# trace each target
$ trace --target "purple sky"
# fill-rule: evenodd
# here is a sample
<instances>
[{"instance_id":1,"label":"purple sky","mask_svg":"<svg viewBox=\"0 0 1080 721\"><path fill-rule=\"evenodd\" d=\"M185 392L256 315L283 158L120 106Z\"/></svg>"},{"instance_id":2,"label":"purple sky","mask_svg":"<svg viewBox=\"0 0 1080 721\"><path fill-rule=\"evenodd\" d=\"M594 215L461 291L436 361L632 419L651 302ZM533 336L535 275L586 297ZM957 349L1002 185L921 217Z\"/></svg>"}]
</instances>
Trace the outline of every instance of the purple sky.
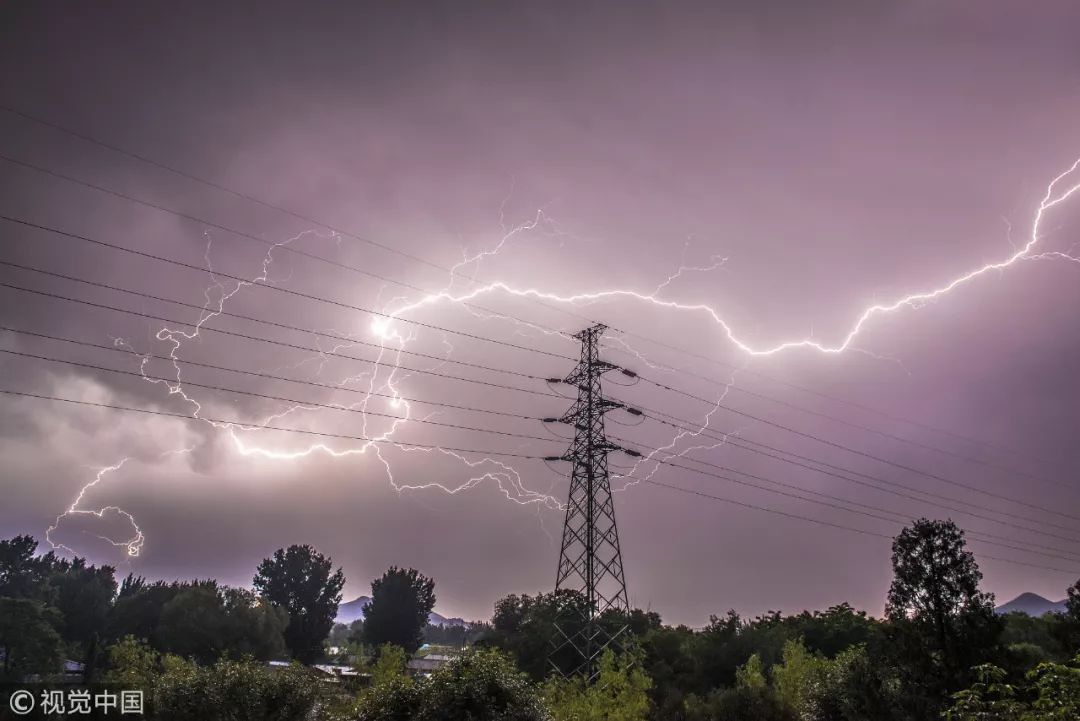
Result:
<instances>
[{"instance_id":1,"label":"purple sky","mask_svg":"<svg viewBox=\"0 0 1080 721\"><path fill-rule=\"evenodd\" d=\"M1046 184L1080 157L1078 9L1074 3L916 2L793 3L572 3L513 9L496 3L355 4L6 3L0 11L0 102L446 268L497 247L458 275L396 255L0 111L0 154L278 243L300 235L290 247L421 288L462 294L494 281L564 296L617 289L651 293L685 264L689 269L660 290L663 299L712 307L745 343L761 347L808 337L835 346L869 305L940 287L1025 243ZM610 339L605 357L673 387L716 400L739 371L708 433L727 432L940 497L919 503L727 446L689 451L689 456L902 515L948 517L1015 549L973 541L989 589L1003 601L1027 589L1057 599L1080 575L1080 510L1077 503L1080 261L1026 258L961 286L935 302L873 318L843 355L797 349L761 359L738 350L709 315L619 297L588 304L534 303L495 289L475 299L485 308L572 333L592 318L634 334L620 337L664 369L651 369ZM96 561L160 578L210 577L247 585L260 558L289 543L312 543L344 567L352 598L390 564L416 567L435 578L441 613L486 618L500 595L551 589L562 513L529 493L565 500L566 479L540 462L382 447L381 456L340 437L298 458L268 458L252 448L299 456L313 438L262 431L234 433L199 423L8 397L0 402L0 536L43 532L102 468L130 459L85 492L79 510L119 507L131 513L146 537L137 559L99 538L130 538L132 526L114 511L63 518L52 539ZM702 626L711 612L819 609L845 600L879 614L890 578L888 540L637 483L616 497L630 599L672 621ZM378 367L205 331L213 327L308 347L328 338L219 316L177 349L183 380L326 404L356 404L363 395L209 370L194 361L350 388L396 389L401 396L531 415L559 415L570 402L394 370L394 339ZM265 245L0 160L0 213L249 279L262 273ZM216 303L228 280L1 221L0 259L195 304ZM2 325L166 356L156 321L0 288ZM2 388L187 414L196 406L144 379L9 356L0 358ZM277 250L267 284L354 306L398 310L424 294ZM388 432L387 418L323 409L287 411L286 403L188 387L203 415L355 436ZM249 285L227 300L227 311L376 343L371 314ZM547 377L565 375L574 363L397 322L408 350ZM653 480L889 536L901 525L665 467ZM571 357L574 343L442 300L402 313L402 317ZM0 266L0 281L192 323L198 311ZM396 441L541 455L559 454L566 445L406 422L390 436ZM0 347L138 372L139 357L0 332ZM533 436L548 434L533 421L414 404L410 417ZM1080 238L1080 194L1046 212L1037 250L1067 253ZM610 394L701 424L710 406L641 383ZM544 383L402 355L402 365L548 392ZM673 429L648 421L633 429L609 423L609 432L651 447L672 443ZM730 408L932 474L935 479L789 433ZM657 346L640 336L708 356L714 364ZM719 441L684 438L675 451ZM402 413L378 397L366 409ZM369 359L375 350L359 345L343 352ZM978 445L901 419L987 442ZM157 359L148 374L177 373Z\"/></svg>"}]
</instances>

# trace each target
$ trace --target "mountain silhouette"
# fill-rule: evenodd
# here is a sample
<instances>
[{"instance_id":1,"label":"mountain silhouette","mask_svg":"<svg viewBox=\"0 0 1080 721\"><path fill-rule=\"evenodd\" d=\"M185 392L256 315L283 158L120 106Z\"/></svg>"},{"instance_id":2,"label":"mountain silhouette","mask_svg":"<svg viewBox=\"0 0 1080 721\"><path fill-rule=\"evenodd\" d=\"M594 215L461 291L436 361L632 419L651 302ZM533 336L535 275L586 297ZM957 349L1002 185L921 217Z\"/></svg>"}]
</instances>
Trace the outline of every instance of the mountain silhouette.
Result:
<instances>
[{"instance_id":1,"label":"mountain silhouette","mask_svg":"<svg viewBox=\"0 0 1080 721\"><path fill-rule=\"evenodd\" d=\"M361 596L339 605L337 615L335 619L336 623L350 624L354 621L363 618L363 608L371 601L371 597ZM459 618L448 619L433 611L429 615L428 622L433 625L440 626L446 626L465 625L464 620Z\"/></svg>"},{"instance_id":2,"label":"mountain silhouette","mask_svg":"<svg viewBox=\"0 0 1080 721\"><path fill-rule=\"evenodd\" d=\"M1004 604L994 609L997 614L1002 614L1014 612L1020 612L1032 616L1040 616L1048 612L1064 613L1065 609L1065 601L1054 602L1033 593L1027 592Z\"/></svg>"}]
</instances>

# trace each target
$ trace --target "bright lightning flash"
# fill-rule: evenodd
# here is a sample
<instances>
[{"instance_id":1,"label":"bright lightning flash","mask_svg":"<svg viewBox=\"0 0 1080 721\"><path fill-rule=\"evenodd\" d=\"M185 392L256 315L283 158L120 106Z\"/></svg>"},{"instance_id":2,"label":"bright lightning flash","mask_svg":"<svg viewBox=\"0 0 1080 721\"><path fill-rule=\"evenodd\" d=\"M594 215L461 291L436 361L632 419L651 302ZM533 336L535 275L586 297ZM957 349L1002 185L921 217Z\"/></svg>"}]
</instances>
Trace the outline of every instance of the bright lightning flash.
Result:
<instances>
[{"instance_id":1,"label":"bright lightning flash","mask_svg":"<svg viewBox=\"0 0 1080 721\"><path fill-rule=\"evenodd\" d=\"M518 326L517 333L566 334L514 318L480 311L467 304L482 296L499 294L579 306L609 299L627 299L678 312L706 316L733 346L748 356L766 356L797 349L808 349L829 355L858 350L852 343L873 319L908 308L917 309L992 271L1001 271L1023 260L1063 260L1080 263L1080 258L1062 251L1033 252L1041 238L1040 229L1046 213L1080 191L1080 158L1050 182L1036 210L1026 242L1010 256L962 274L937 287L900 297L890 303L874 303L861 311L847 331L831 344L808 338L789 340L770 346L755 346L737 334L718 310L709 305L681 303L663 296L673 282L689 271L705 272L722 268L727 258L713 256L707 266L693 267L685 263L649 293L617 288L562 295L532 287L520 287L503 280L478 285L467 291L454 291L457 278L474 279L483 260L501 253L515 238L535 231L562 234L541 210L532 221L504 231L495 247L472 255L463 252L463 259L451 268L446 288L413 300L395 297L383 307L384 316L372 317L368 332L379 342L379 353L365 372L345 377L336 383L342 388L365 389L367 394L355 403L333 407L360 411L363 436L372 439L357 446L338 448L320 442L301 448L285 448L260 442L267 435L258 428L202 419L202 405L183 388L181 348L198 337L205 323L223 313L226 303L249 286L268 283L274 250L315 232L309 231L271 247L263 259L261 273L250 280L227 287L214 274L210 256L212 244L208 236L205 258L212 285L206 289L202 315L190 331L161 328L155 338L170 345L167 357L175 372L175 380L165 381L147 376L146 367L153 356L141 354L139 366L147 382L164 386L169 396L177 396L191 408L191 415L225 433L239 455L284 462L318 453L337 458L373 453L380 462L392 487L398 492L433 488L452 495L491 480L508 500L538 508L563 509L561 502L551 495L529 489L513 465L488 457L470 459L456 450L419 448L394 440L396 431L415 417L409 402L400 395L400 384L409 377L400 367L400 357L416 334L399 331L400 319L433 305L454 304L480 318L505 320ZM458 485L441 482L402 484L395 481L392 464L385 454L385 443L405 453L438 453L459 464L470 478ZM126 458L97 472L45 534L52 546L73 553L72 549L50 538L64 517L91 514L101 518L108 513L118 514L132 524L133 537L122 541L105 540L137 557L146 540L131 514L113 505L89 511L80 507L87 492L130 460ZM632 479L618 490L655 475L661 461L684 455L691 450L713 448L722 443L674 450L680 441L701 435L735 380L734 374L697 431L681 431L666 444L638 460L630 471L617 477ZM401 412L388 427L374 434L368 430L367 410L375 394L390 395L390 407ZM356 345L357 336L335 332L341 341L291 367L298 368L314 362L320 375L328 358ZM300 412L318 412L320 408L295 404L263 418L262 426ZM651 368L664 368L618 337L607 337ZM444 335L445 359L449 359L455 348ZM135 351L122 340L116 344ZM190 448L165 453L185 453Z\"/></svg>"}]
</instances>

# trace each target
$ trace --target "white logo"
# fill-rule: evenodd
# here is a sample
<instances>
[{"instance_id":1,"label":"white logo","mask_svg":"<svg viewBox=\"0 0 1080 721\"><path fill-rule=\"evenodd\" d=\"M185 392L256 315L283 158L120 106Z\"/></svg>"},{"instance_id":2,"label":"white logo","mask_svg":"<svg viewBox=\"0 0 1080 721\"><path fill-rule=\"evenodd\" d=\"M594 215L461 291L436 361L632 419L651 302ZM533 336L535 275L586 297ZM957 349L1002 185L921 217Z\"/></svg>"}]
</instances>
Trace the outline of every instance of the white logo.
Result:
<instances>
[{"instance_id":1,"label":"white logo","mask_svg":"<svg viewBox=\"0 0 1080 721\"><path fill-rule=\"evenodd\" d=\"M10 696L9 702L9 706L13 713L20 716L27 715L33 710L35 703L33 694L27 690L23 689L14 691Z\"/></svg>"}]
</instances>

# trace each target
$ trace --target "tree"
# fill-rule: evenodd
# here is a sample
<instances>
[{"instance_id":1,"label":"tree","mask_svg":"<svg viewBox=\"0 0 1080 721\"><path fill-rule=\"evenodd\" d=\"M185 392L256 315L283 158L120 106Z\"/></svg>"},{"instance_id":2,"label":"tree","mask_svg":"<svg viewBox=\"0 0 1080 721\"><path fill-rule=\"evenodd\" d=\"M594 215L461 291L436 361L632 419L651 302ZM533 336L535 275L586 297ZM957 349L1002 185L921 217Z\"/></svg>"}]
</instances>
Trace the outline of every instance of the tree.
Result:
<instances>
[{"instance_id":1,"label":"tree","mask_svg":"<svg viewBox=\"0 0 1080 721\"><path fill-rule=\"evenodd\" d=\"M645 721L650 707L648 692L651 686L651 680L642 668L643 653L637 648L616 656L609 648L602 653L599 665L599 674L594 683L587 683L580 675L567 680L555 677L545 685L545 697L556 721Z\"/></svg>"},{"instance_id":2,"label":"tree","mask_svg":"<svg viewBox=\"0 0 1080 721\"><path fill-rule=\"evenodd\" d=\"M435 604L434 582L414 569L401 569L392 566L379 578L371 581L372 599L363 609L364 625L363 633L365 642L372 646L380 646L387 643L403 647L407 653L414 653L422 643L422 631Z\"/></svg>"},{"instance_id":3,"label":"tree","mask_svg":"<svg viewBox=\"0 0 1080 721\"><path fill-rule=\"evenodd\" d=\"M213 664L222 654L226 623L222 600L216 581L208 580L187 585L165 604L161 612L157 640L161 650L204 664Z\"/></svg>"},{"instance_id":4,"label":"tree","mask_svg":"<svg viewBox=\"0 0 1080 721\"><path fill-rule=\"evenodd\" d=\"M146 641L159 651L164 648L160 642L159 633L160 620L163 609L173 598L191 584L168 583L160 581L149 584L141 577L130 575L123 580L116 600L111 611L108 626L108 637L114 641L129 636Z\"/></svg>"},{"instance_id":5,"label":"tree","mask_svg":"<svg viewBox=\"0 0 1080 721\"><path fill-rule=\"evenodd\" d=\"M752 653L758 653L760 658L760 648L750 649L746 632L746 626L740 616L734 610L730 610L724 617L710 616L710 621L703 631L695 636L693 652L695 663L695 678L692 685L693 690L699 694L707 692L710 688L734 684L736 669L747 660Z\"/></svg>"},{"instance_id":6,"label":"tree","mask_svg":"<svg viewBox=\"0 0 1080 721\"><path fill-rule=\"evenodd\" d=\"M1080 621L1080 580L1079 580L1067 589L1066 608L1066 614L1073 619Z\"/></svg>"},{"instance_id":7,"label":"tree","mask_svg":"<svg viewBox=\"0 0 1080 721\"><path fill-rule=\"evenodd\" d=\"M1043 663L1038 665L1027 674L1026 679L1034 699L1031 704L1032 712L1024 721L1074 721L1080 717L1080 654L1069 664Z\"/></svg>"},{"instance_id":8,"label":"tree","mask_svg":"<svg viewBox=\"0 0 1080 721\"><path fill-rule=\"evenodd\" d=\"M402 648L391 644L385 644L379 648L378 655L370 670L371 680L371 686L379 688L386 687L399 682L407 684L411 681L406 672L407 656Z\"/></svg>"},{"instance_id":9,"label":"tree","mask_svg":"<svg viewBox=\"0 0 1080 721\"><path fill-rule=\"evenodd\" d=\"M581 621L586 615L587 600L583 593L562 589L555 592L531 597L527 595L511 595L497 601L492 622L492 633L485 643L510 653L520 669L537 681L544 680L551 670L553 662L560 669L573 670L580 662L578 652L568 645L556 653L552 653L552 629L557 616L566 634L572 637L580 628Z\"/></svg>"},{"instance_id":10,"label":"tree","mask_svg":"<svg viewBox=\"0 0 1080 721\"><path fill-rule=\"evenodd\" d=\"M1008 671L991 664L980 665L971 670L976 681L969 687L952 695L952 705L942 714L947 721L1076 721L1080 714L1080 655L1069 664L1041 662L1023 676L1023 685L1014 685L1007 682Z\"/></svg>"},{"instance_id":11,"label":"tree","mask_svg":"<svg viewBox=\"0 0 1080 721\"><path fill-rule=\"evenodd\" d=\"M104 677L106 682L127 688L141 689L145 692L151 691L155 680L161 672L161 661L160 654L151 648L147 643L129 635L107 649L109 669Z\"/></svg>"},{"instance_id":12,"label":"tree","mask_svg":"<svg viewBox=\"0 0 1080 721\"><path fill-rule=\"evenodd\" d=\"M1056 631L1056 635L1060 643L1065 649L1067 658L1080 652L1080 580L1067 589L1067 593L1065 613L1062 615L1060 627Z\"/></svg>"},{"instance_id":13,"label":"tree","mask_svg":"<svg viewBox=\"0 0 1080 721\"><path fill-rule=\"evenodd\" d=\"M550 718L537 687L504 656L493 650L471 649L434 672L430 677L409 685L399 681L375 688L361 700L354 717L361 721L546 721Z\"/></svg>"},{"instance_id":14,"label":"tree","mask_svg":"<svg viewBox=\"0 0 1080 721\"><path fill-rule=\"evenodd\" d=\"M900 718L897 682L886 667L885 658L873 657L865 645L858 645L843 651L834 658L822 664L807 697L801 721L889 721Z\"/></svg>"},{"instance_id":15,"label":"tree","mask_svg":"<svg viewBox=\"0 0 1080 721\"><path fill-rule=\"evenodd\" d=\"M679 718L682 714L686 694L690 692L695 677L695 636L692 630L684 626L672 628L665 626L648 632L640 639L645 655L643 667L653 681L650 697L658 718Z\"/></svg>"},{"instance_id":16,"label":"tree","mask_svg":"<svg viewBox=\"0 0 1080 721\"><path fill-rule=\"evenodd\" d=\"M772 668L771 674L773 687L780 702L794 711L801 719L806 716L810 694L828 661L816 657L808 651L801 641L790 640L785 643L783 651L783 663Z\"/></svg>"},{"instance_id":17,"label":"tree","mask_svg":"<svg viewBox=\"0 0 1080 721\"><path fill-rule=\"evenodd\" d=\"M53 626L59 622L56 612L31 599L0 597L0 649L3 653L0 662L0 680L19 680L28 675L35 674L48 675L59 671L61 658L61 638Z\"/></svg>"},{"instance_id":18,"label":"tree","mask_svg":"<svg viewBox=\"0 0 1080 721\"><path fill-rule=\"evenodd\" d=\"M921 519L903 530L894 541L892 559L894 578L887 597L886 614L891 624L891 641L905 684L909 689L910 711L916 715L930 716L936 714L949 695L969 685L971 667L992 660L997 652L1002 625L995 615L993 596L978 590L982 576L972 554L966 550L963 532L952 522Z\"/></svg>"},{"instance_id":19,"label":"tree","mask_svg":"<svg viewBox=\"0 0 1080 721\"><path fill-rule=\"evenodd\" d=\"M1008 663L1005 667L1007 671L1014 671L1018 674L1032 667L1041 661L1066 661L1069 657L1066 648L1064 628L1068 626L1068 618L1063 614L1049 612L1037 617L1030 616L1022 612L1011 612L999 616L1003 625L1001 641L1008 652Z\"/></svg>"},{"instance_id":20,"label":"tree","mask_svg":"<svg viewBox=\"0 0 1080 721\"><path fill-rule=\"evenodd\" d=\"M60 560L53 563L53 568L48 581L52 589L51 600L63 618L59 630L64 640L73 646L84 663L84 680L90 680L94 677L98 663L103 653L105 635L114 597L118 591L113 567L87 565L85 559L77 557L70 561Z\"/></svg>"},{"instance_id":21,"label":"tree","mask_svg":"<svg viewBox=\"0 0 1080 721\"><path fill-rule=\"evenodd\" d=\"M1024 705L1016 699L1016 688L1005 682L1006 672L1002 669L991 664L983 664L972 669L976 682L969 688L953 694L953 703L944 713L945 721L1021 721Z\"/></svg>"},{"instance_id":22,"label":"tree","mask_svg":"<svg viewBox=\"0 0 1080 721\"><path fill-rule=\"evenodd\" d=\"M773 690L766 684L758 655L753 654L744 665L736 669L736 687L713 692L703 701L695 697L689 697L687 704L687 717L693 721L797 721L793 710L784 705Z\"/></svg>"},{"instance_id":23,"label":"tree","mask_svg":"<svg viewBox=\"0 0 1080 721\"><path fill-rule=\"evenodd\" d=\"M56 559L51 552L42 557L35 556L38 544L34 538L28 535L20 535L8 540L0 540L0 597L17 598L34 598L38 600L45 600L43 596L45 583Z\"/></svg>"},{"instance_id":24,"label":"tree","mask_svg":"<svg viewBox=\"0 0 1080 721\"><path fill-rule=\"evenodd\" d=\"M756 653L751 655L747 662L736 670L736 687L754 690L761 690L765 688L767 684L763 672L760 657Z\"/></svg>"},{"instance_id":25,"label":"tree","mask_svg":"<svg viewBox=\"0 0 1080 721\"><path fill-rule=\"evenodd\" d=\"M286 650L284 635L289 623L289 614L285 609L267 602L250 590L226 587L221 590L222 605L224 613L224 626L222 634L222 648L228 657L237 660L249 657L265 661L284 654Z\"/></svg>"},{"instance_id":26,"label":"tree","mask_svg":"<svg viewBox=\"0 0 1080 721\"><path fill-rule=\"evenodd\" d=\"M331 629L341 599L345 578L340 568L331 574L332 561L309 546L292 545L287 549L278 549L270 559L264 559L258 567L253 586L269 602L286 610L290 618L284 634L285 643L294 658L306 664L314 663L322 654L322 644Z\"/></svg>"},{"instance_id":27,"label":"tree","mask_svg":"<svg viewBox=\"0 0 1080 721\"><path fill-rule=\"evenodd\" d=\"M868 617L865 611L857 611L846 602L831 607L824 611L804 612L784 620L792 628L793 638L801 638L807 650L831 658L848 648L868 642L880 633L880 622Z\"/></svg>"}]
</instances>

